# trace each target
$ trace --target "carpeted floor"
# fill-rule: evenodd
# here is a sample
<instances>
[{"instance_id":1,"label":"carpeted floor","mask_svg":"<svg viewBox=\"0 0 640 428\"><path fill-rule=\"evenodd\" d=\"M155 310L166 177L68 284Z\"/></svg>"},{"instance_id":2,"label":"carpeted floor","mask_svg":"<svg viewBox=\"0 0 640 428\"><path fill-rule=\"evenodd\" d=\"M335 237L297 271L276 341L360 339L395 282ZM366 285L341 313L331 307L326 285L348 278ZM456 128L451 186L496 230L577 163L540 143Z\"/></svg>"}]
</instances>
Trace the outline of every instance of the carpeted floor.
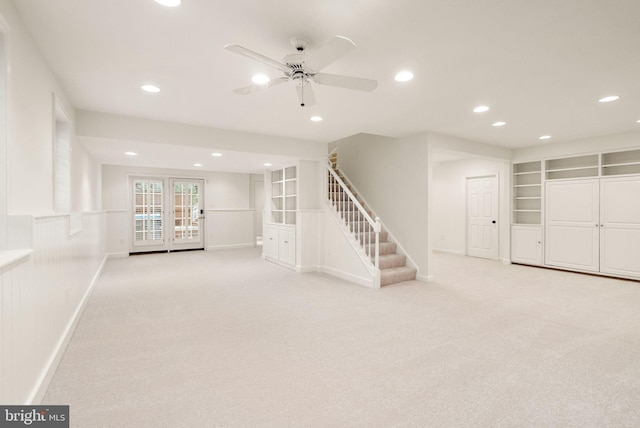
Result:
<instances>
[{"instance_id":1,"label":"carpeted floor","mask_svg":"<svg viewBox=\"0 0 640 428\"><path fill-rule=\"evenodd\" d=\"M70 404L72 427L598 427L640 427L640 283L499 263L494 261L437 254L435 282L407 282L375 291L320 274L298 274L262 260L258 248L228 251L157 254L110 260L93 294L45 398L44 404Z\"/></svg>"}]
</instances>

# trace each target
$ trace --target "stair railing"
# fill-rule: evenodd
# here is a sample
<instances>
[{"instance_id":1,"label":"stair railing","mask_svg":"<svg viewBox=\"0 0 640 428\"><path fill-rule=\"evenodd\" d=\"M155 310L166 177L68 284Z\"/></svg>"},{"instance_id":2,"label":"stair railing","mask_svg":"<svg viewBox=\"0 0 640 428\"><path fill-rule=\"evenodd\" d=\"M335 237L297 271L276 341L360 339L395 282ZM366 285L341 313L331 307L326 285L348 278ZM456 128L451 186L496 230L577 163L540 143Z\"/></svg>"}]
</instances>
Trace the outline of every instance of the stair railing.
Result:
<instances>
[{"instance_id":1,"label":"stair railing","mask_svg":"<svg viewBox=\"0 0 640 428\"><path fill-rule=\"evenodd\" d=\"M379 273L379 236L381 229L381 224L379 218L373 219L367 212L333 168L331 162L327 162L327 199L329 204L333 207L344 222L350 231L360 243L359 247L363 251L369 262Z\"/></svg>"}]
</instances>

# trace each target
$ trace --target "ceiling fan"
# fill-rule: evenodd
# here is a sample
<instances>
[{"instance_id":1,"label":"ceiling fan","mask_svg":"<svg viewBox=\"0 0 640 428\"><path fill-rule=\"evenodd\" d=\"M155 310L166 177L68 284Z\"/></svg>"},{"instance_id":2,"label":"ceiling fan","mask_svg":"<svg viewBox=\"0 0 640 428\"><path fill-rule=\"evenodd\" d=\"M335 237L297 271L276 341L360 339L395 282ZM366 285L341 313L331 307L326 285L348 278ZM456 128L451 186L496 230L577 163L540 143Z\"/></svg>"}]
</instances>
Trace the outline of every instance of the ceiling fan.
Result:
<instances>
[{"instance_id":1,"label":"ceiling fan","mask_svg":"<svg viewBox=\"0 0 640 428\"><path fill-rule=\"evenodd\" d=\"M377 86L377 80L325 73L321 72L324 68L355 48L356 46L350 39L340 36L336 36L312 55L305 51L309 43L308 39L295 37L291 39L291 43L297 51L297 53L287 55L280 62L238 45L226 45L224 49L250 58L275 68L283 72L284 76L262 84L257 84L235 89L235 93L245 95L281 84L289 82L295 82L299 101L302 107L315 104L315 96L311 85L311 81L321 85L327 85L362 91L373 91Z\"/></svg>"}]
</instances>

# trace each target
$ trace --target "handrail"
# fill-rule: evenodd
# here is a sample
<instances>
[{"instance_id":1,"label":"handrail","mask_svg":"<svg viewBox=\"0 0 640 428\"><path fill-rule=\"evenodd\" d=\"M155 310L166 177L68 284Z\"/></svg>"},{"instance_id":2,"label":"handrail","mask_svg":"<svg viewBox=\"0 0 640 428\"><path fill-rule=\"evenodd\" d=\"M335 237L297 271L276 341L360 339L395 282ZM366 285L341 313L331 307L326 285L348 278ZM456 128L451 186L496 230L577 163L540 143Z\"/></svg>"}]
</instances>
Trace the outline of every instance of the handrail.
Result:
<instances>
[{"instance_id":1,"label":"handrail","mask_svg":"<svg viewBox=\"0 0 640 428\"><path fill-rule=\"evenodd\" d=\"M327 180L327 198L345 222L350 231L355 235L360 242L360 246L369 260L374 259L372 263L376 270L379 270L379 235L381 231L381 224L379 218L373 219L339 176L332 167L331 163L327 162L328 179ZM337 193L337 198L331 195ZM336 191L336 186L340 189Z\"/></svg>"}]
</instances>

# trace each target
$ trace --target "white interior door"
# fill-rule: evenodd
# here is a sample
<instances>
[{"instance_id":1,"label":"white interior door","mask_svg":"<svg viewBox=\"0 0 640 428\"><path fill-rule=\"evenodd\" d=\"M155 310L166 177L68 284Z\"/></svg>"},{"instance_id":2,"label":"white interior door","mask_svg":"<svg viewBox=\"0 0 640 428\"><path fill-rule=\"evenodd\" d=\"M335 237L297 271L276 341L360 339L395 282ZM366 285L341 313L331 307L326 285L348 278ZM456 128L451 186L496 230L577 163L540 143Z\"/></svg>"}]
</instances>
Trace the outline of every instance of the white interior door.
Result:
<instances>
[{"instance_id":1,"label":"white interior door","mask_svg":"<svg viewBox=\"0 0 640 428\"><path fill-rule=\"evenodd\" d=\"M601 244L600 267L600 272L629 276L640 277L640 177L619 177L602 179L600 185L600 240Z\"/></svg>"},{"instance_id":2,"label":"white interior door","mask_svg":"<svg viewBox=\"0 0 640 428\"><path fill-rule=\"evenodd\" d=\"M498 259L499 252L498 237L498 193L497 176L488 176L486 177L476 177L467 179L467 255L477 257L493 259Z\"/></svg>"},{"instance_id":3,"label":"white interior door","mask_svg":"<svg viewBox=\"0 0 640 428\"><path fill-rule=\"evenodd\" d=\"M172 179L171 183L172 199L171 197L172 208L171 235L172 237L170 250L204 249L204 227L203 180L192 180Z\"/></svg>"},{"instance_id":4,"label":"white interior door","mask_svg":"<svg viewBox=\"0 0 640 428\"><path fill-rule=\"evenodd\" d=\"M548 181L546 185L545 208L545 263L549 265L589 271L599 271L599 179L588 180Z\"/></svg>"}]
</instances>

